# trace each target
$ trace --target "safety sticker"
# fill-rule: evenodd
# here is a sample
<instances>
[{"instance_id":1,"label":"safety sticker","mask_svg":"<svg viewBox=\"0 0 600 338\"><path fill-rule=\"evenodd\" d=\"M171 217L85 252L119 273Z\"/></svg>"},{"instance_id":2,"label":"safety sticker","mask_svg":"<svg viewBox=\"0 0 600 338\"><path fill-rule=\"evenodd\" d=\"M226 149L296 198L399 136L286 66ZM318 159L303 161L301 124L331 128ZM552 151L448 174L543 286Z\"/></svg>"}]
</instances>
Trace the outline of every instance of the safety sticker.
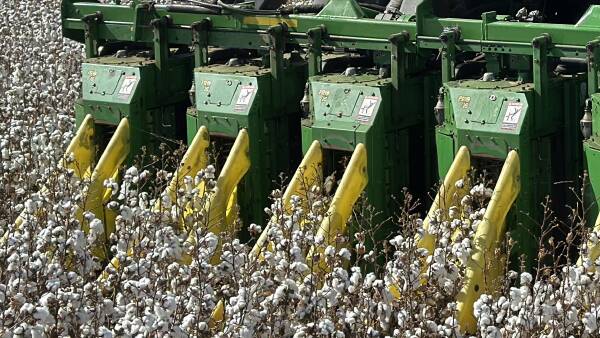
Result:
<instances>
[{"instance_id":1,"label":"safety sticker","mask_svg":"<svg viewBox=\"0 0 600 338\"><path fill-rule=\"evenodd\" d=\"M89 70L88 73L88 77L90 81L95 81L97 76L97 74L96 70Z\"/></svg>"},{"instance_id":2,"label":"safety sticker","mask_svg":"<svg viewBox=\"0 0 600 338\"><path fill-rule=\"evenodd\" d=\"M459 104L462 108L463 109L468 109L470 104L471 98L472 97L466 96L459 96L458 98Z\"/></svg>"},{"instance_id":3,"label":"safety sticker","mask_svg":"<svg viewBox=\"0 0 600 338\"><path fill-rule=\"evenodd\" d=\"M134 76L126 76L124 80L118 93L119 96L124 97L129 97L132 93L134 89L137 82L137 78Z\"/></svg>"},{"instance_id":4,"label":"safety sticker","mask_svg":"<svg viewBox=\"0 0 600 338\"><path fill-rule=\"evenodd\" d=\"M210 90L211 84L212 84L210 80L202 80L202 85L203 89L205 92L209 92Z\"/></svg>"},{"instance_id":5,"label":"safety sticker","mask_svg":"<svg viewBox=\"0 0 600 338\"><path fill-rule=\"evenodd\" d=\"M515 130L519 122L522 110L522 103L516 102L509 102L503 119L501 129Z\"/></svg>"},{"instance_id":6,"label":"safety sticker","mask_svg":"<svg viewBox=\"0 0 600 338\"><path fill-rule=\"evenodd\" d=\"M356 118L358 121L367 122L371 119L375 111L375 108L379 100L379 97L372 96L368 96L363 99L363 100L359 110Z\"/></svg>"},{"instance_id":7,"label":"safety sticker","mask_svg":"<svg viewBox=\"0 0 600 338\"><path fill-rule=\"evenodd\" d=\"M242 86L234 108L237 111L241 111L245 110L250 103L251 100L255 90L255 87L249 86Z\"/></svg>"},{"instance_id":8,"label":"safety sticker","mask_svg":"<svg viewBox=\"0 0 600 338\"><path fill-rule=\"evenodd\" d=\"M320 89L318 93L321 102L325 102L328 98L330 94L330 91L328 90Z\"/></svg>"}]
</instances>

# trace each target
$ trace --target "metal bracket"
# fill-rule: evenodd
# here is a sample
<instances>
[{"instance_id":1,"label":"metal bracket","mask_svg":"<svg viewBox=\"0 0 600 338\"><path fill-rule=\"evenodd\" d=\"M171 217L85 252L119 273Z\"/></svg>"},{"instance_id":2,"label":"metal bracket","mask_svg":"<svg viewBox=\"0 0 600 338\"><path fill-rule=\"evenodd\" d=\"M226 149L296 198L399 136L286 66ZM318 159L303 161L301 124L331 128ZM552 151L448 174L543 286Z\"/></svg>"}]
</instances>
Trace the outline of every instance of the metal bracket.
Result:
<instances>
[{"instance_id":1,"label":"metal bracket","mask_svg":"<svg viewBox=\"0 0 600 338\"><path fill-rule=\"evenodd\" d=\"M439 38L441 42L443 47L441 52L442 60L442 80L444 83L450 81L454 79L455 62L456 54L456 44L460 39L460 31L458 27L451 28L444 28L444 29Z\"/></svg>"},{"instance_id":2,"label":"metal bracket","mask_svg":"<svg viewBox=\"0 0 600 338\"><path fill-rule=\"evenodd\" d=\"M195 62L195 66L204 66L208 64L208 32L212 26L212 22L209 18L205 18L200 21L192 23L191 27L192 33L192 44L194 47Z\"/></svg>"},{"instance_id":3,"label":"metal bracket","mask_svg":"<svg viewBox=\"0 0 600 338\"><path fill-rule=\"evenodd\" d=\"M403 31L403 32L393 35L388 38L391 43L391 73L392 83L395 90L399 90L401 83L403 83L406 78L406 59L405 46L409 43L410 39L410 35L407 31Z\"/></svg>"},{"instance_id":4,"label":"metal bracket","mask_svg":"<svg viewBox=\"0 0 600 338\"><path fill-rule=\"evenodd\" d=\"M308 71L309 71L308 75L312 76L320 74L322 71L322 43L323 37L326 33L326 28L324 25L320 25L320 26L307 30L308 46Z\"/></svg>"},{"instance_id":5,"label":"metal bracket","mask_svg":"<svg viewBox=\"0 0 600 338\"><path fill-rule=\"evenodd\" d=\"M84 24L85 44L85 48L86 58L90 58L98 56L98 38L97 40L98 32L98 23L102 21L103 17L102 12L98 11L97 12L83 16L81 20Z\"/></svg>"},{"instance_id":6,"label":"metal bracket","mask_svg":"<svg viewBox=\"0 0 600 338\"><path fill-rule=\"evenodd\" d=\"M536 96L535 100L536 106L536 110L540 111L544 111L545 100L542 99L548 85L548 72L547 68L548 50L552 42L549 34L542 34L541 36L537 37L532 40L533 54L533 75L534 89Z\"/></svg>"},{"instance_id":7,"label":"metal bracket","mask_svg":"<svg viewBox=\"0 0 600 338\"><path fill-rule=\"evenodd\" d=\"M157 68L161 71L166 69L167 63L168 65L169 47L167 37L167 28L172 21L170 16L168 15L157 19L152 19L150 22L150 26L152 27L154 36L153 38L154 50L154 56Z\"/></svg>"},{"instance_id":8,"label":"metal bracket","mask_svg":"<svg viewBox=\"0 0 600 338\"><path fill-rule=\"evenodd\" d=\"M481 32L481 36L484 41L488 39L488 24L498 21L497 16L497 12L493 11L489 11L491 12L486 12L482 13L481 17L482 21Z\"/></svg>"},{"instance_id":9,"label":"metal bracket","mask_svg":"<svg viewBox=\"0 0 600 338\"><path fill-rule=\"evenodd\" d=\"M139 4L135 4L133 18L133 24L131 33L131 37L132 41L140 41L142 32L141 28L145 22L146 15L144 14L152 9L149 3L143 3Z\"/></svg>"},{"instance_id":10,"label":"metal bracket","mask_svg":"<svg viewBox=\"0 0 600 338\"><path fill-rule=\"evenodd\" d=\"M267 29L267 33L269 38L269 52L270 66L273 79L277 81L282 80L281 75L283 68L283 53L285 49L285 36L288 31L288 26L284 23L279 23L279 24L272 26Z\"/></svg>"}]
</instances>

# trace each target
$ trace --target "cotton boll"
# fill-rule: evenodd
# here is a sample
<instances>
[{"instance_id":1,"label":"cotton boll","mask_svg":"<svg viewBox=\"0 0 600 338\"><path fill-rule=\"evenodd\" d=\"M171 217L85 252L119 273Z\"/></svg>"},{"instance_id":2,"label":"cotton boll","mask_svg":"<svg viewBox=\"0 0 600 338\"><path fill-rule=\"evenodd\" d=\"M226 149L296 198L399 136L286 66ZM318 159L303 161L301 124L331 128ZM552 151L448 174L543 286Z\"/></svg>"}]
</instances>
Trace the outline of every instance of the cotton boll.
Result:
<instances>
[{"instance_id":1,"label":"cotton boll","mask_svg":"<svg viewBox=\"0 0 600 338\"><path fill-rule=\"evenodd\" d=\"M331 335L335 331L335 327L333 323L329 318L324 318L326 319L321 320L318 325L320 332L321 335L327 335L325 336Z\"/></svg>"},{"instance_id":2,"label":"cotton boll","mask_svg":"<svg viewBox=\"0 0 600 338\"><path fill-rule=\"evenodd\" d=\"M352 255L351 255L350 251L346 248L342 248L338 253L339 254L337 255L346 260L350 260Z\"/></svg>"},{"instance_id":3,"label":"cotton boll","mask_svg":"<svg viewBox=\"0 0 600 338\"><path fill-rule=\"evenodd\" d=\"M531 274L527 272L522 272L524 273L521 273L520 281L521 285L528 285L532 282L533 278Z\"/></svg>"}]
</instances>

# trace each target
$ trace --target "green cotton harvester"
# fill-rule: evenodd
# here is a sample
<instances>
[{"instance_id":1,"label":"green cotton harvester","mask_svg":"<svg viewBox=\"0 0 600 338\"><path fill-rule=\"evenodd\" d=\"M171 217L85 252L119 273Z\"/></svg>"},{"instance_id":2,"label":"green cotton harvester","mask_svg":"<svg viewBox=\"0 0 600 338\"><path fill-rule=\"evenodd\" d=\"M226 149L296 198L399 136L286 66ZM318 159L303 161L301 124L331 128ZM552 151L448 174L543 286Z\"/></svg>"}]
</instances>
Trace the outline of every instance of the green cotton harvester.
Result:
<instances>
[{"instance_id":1,"label":"green cotton harvester","mask_svg":"<svg viewBox=\"0 0 600 338\"><path fill-rule=\"evenodd\" d=\"M216 233L238 228L234 217L239 213L244 224L267 224L264 212L271 190L279 187L281 172L290 178L282 198L285 206L293 195L305 194L305 183L324 183L334 197L319 231L332 244L336 236L353 232L352 224L346 224L360 195L364 194L382 221L395 213L406 188L431 208L424 221L426 230L438 210L469 191L470 172L485 172L496 184L477 232L462 291L457 299L459 324L466 331L474 330L473 303L482 292L491 292L492 272L483 270L485 256L497 251L508 232L516 244L506 258L530 268L536 263L538 223L544 211L541 204L548 195L557 206L577 202L570 188L584 187L589 227L597 226L600 185L600 99L598 77L600 58L600 7L586 0L573 5L563 1L380 0L332 0L290 5L276 0L258 0L236 4L183 1L173 5L132 0L129 4L62 0L63 36L85 44L86 58L82 65L82 95L76 104L77 133L66 152L76 160L70 165L77 176L91 180L80 216L85 231L84 211L91 211L104 221L107 235L114 231L115 213L106 207L111 193L104 180L119 180L119 170L144 154L159 155L184 143L189 146L165 195L175 198L177 186L186 175L193 176L208 165L208 147L219 153L216 186L210 198L208 227ZM94 254L113 265L120 264L101 245ZM267 245L266 229L252 251L255 255ZM428 232L418 245L431 249L436 239ZM394 229L383 227L375 240L385 239ZM432 204L426 192L441 181ZM224 318L222 302L213 313L215 321ZM595 260L600 248L593 247L590 253Z\"/></svg>"}]
</instances>

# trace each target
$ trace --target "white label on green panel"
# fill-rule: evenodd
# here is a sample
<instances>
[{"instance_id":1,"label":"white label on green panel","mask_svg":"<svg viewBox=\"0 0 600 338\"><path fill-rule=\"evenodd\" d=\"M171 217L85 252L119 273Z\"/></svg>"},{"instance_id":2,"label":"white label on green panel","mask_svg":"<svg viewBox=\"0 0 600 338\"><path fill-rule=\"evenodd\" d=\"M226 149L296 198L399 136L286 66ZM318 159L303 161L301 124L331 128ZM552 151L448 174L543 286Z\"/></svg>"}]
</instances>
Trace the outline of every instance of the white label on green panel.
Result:
<instances>
[{"instance_id":1,"label":"white label on green panel","mask_svg":"<svg viewBox=\"0 0 600 338\"><path fill-rule=\"evenodd\" d=\"M137 81L137 78L133 76L126 76L122 84L118 94L121 96L125 96L126 97L131 95Z\"/></svg>"},{"instance_id":2,"label":"white label on green panel","mask_svg":"<svg viewBox=\"0 0 600 338\"><path fill-rule=\"evenodd\" d=\"M358 112L357 120L362 121L369 121L371 118L375 110L375 108L379 100L379 98L374 96L368 96L364 98L360 108Z\"/></svg>"},{"instance_id":3,"label":"white label on green panel","mask_svg":"<svg viewBox=\"0 0 600 338\"><path fill-rule=\"evenodd\" d=\"M249 104L255 89L254 87L250 86L242 86L237 100L236 105L247 105Z\"/></svg>"},{"instance_id":4,"label":"white label on green panel","mask_svg":"<svg viewBox=\"0 0 600 338\"><path fill-rule=\"evenodd\" d=\"M502 129L507 129L512 130L516 129L519 122L522 110L522 103L514 102L509 102L502 123Z\"/></svg>"}]
</instances>

